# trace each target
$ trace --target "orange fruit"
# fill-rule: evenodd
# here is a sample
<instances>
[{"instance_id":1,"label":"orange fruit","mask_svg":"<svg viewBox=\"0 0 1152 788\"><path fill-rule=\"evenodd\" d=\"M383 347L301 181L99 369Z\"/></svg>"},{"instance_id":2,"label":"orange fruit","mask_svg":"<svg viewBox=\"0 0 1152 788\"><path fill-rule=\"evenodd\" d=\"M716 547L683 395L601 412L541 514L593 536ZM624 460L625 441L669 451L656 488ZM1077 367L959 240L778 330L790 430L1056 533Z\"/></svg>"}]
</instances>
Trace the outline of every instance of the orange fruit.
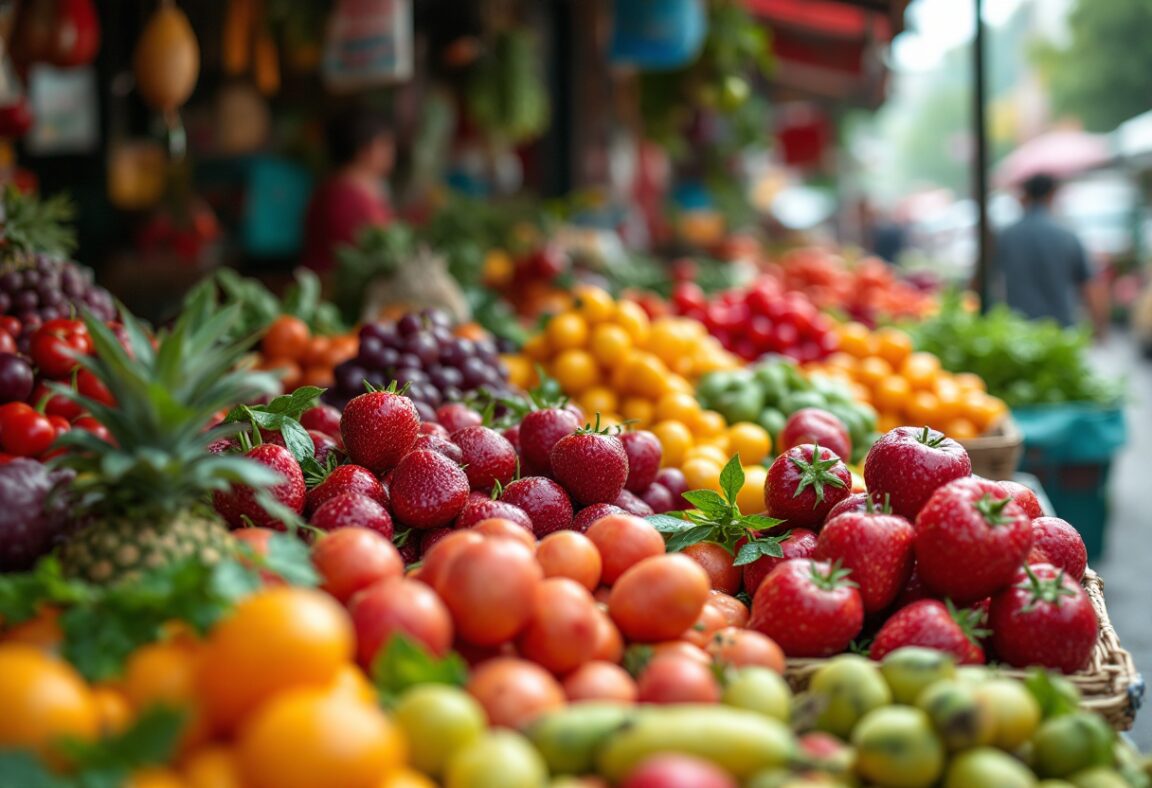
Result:
<instances>
[{"instance_id":1,"label":"orange fruit","mask_svg":"<svg viewBox=\"0 0 1152 788\"><path fill-rule=\"evenodd\" d=\"M589 349L596 361L605 366L612 366L618 363L628 355L633 346L633 340L630 334L622 326L612 323L601 323L592 329L589 345Z\"/></svg>"},{"instance_id":2,"label":"orange fruit","mask_svg":"<svg viewBox=\"0 0 1152 788\"><path fill-rule=\"evenodd\" d=\"M902 363L913 352L913 344L910 336L906 332L893 328L887 327L878 330L874 335L877 354L895 368L899 368Z\"/></svg>"},{"instance_id":3,"label":"orange fruit","mask_svg":"<svg viewBox=\"0 0 1152 788\"><path fill-rule=\"evenodd\" d=\"M771 451L771 435L760 425L749 422L740 422L728 427L727 436L730 442L729 449L740 456L741 464L746 465L755 465L763 461Z\"/></svg>"},{"instance_id":4,"label":"orange fruit","mask_svg":"<svg viewBox=\"0 0 1152 788\"><path fill-rule=\"evenodd\" d=\"M738 494L736 503L742 514L754 514L765 510L764 490L767 473L767 469L761 465L744 466L745 481Z\"/></svg>"},{"instance_id":5,"label":"orange fruit","mask_svg":"<svg viewBox=\"0 0 1152 788\"><path fill-rule=\"evenodd\" d=\"M194 650L178 643L158 642L138 648L127 660L120 686L128 703L138 712L158 704L183 707L192 703L196 695L196 655Z\"/></svg>"},{"instance_id":6,"label":"orange fruit","mask_svg":"<svg viewBox=\"0 0 1152 788\"><path fill-rule=\"evenodd\" d=\"M719 447L707 444L697 444L688 450L685 455L685 461L689 460L701 458L707 459L722 466L727 463L729 456Z\"/></svg>"},{"instance_id":7,"label":"orange fruit","mask_svg":"<svg viewBox=\"0 0 1152 788\"><path fill-rule=\"evenodd\" d=\"M986 385L983 379L979 375L969 372L962 372L954 375L953 380L959 388L965 391L986 391Z\"/></svg>"},{"instance_id":8,"label":"orange fruit","mask_svg":"<svg viewBox=\"0 0 1152 788\"><path fill-rule=\"evenodd\" d=\"M120 691L108 686L99 686L91 688L98 711L101 734L105 736L118 734L127 728L132 718L132 710L126 698Z\"/></svg>"},{"instance_id":9,"label":"orange fruit","mask_svg":"<svg viewBox=\"0 0 1152 788\"><path fill-rule=\"evenodd\" d=\"M840 352L841 351L857 358L865 358L875 354L875 344L872 335L867 326L856 322L850 322L841 327L838 336Z\"/></svg>"},{"instance_id":10,"label":"orange fruit","mask_svg":"<svg viewBox=\"0 0 1152 788\"><path fill-rule=\"evenodd\" d=\"M610 389L603 386L595 386L583 392L576 400L585 414L611 414L617 411L619 403L616 393Z\"/></svg>"},{"instance_id":11,"label":"orange fruit","mask_svg":"<svg viewBox=\"0 0 1152 788\"><path fill-rule=\"evenodd\" d=\"M905 409L905 413L911 425L916 426L931 426L943 423L939 413L939 399L929 391L917 391L909 399Z\"/></svg>"},{"instance_id":12,"label":"orange fruit","mask_svg":"<svg viewBox=\"0 0 1152 788\"><path fill-rule=\"evenodd\" d=\"M892 366L884 359L878 356L870 356L861 360L856 372L856 378L860 382L874 390L881 382L892 375L893 371Z\"/></svg>"},{"instance_id":13,"label":"orange fruit","mask_svg":"<svg viewBox=\"0 0 1152 788\"><path fill-rule=\"evenodd\" d=\"M333 598L320 591L282 586L268 588L242 601L230 617L219 623L210 634L201 653L197 673L197 689L210 721L222 730L231 730L259 705L277 693L303 686L321 686L332 682L342 667L351 661L354 651L354 637L349 616Z\"/></svg>"},{"instance_id":14,"label":"orange fruit","mask_svg":"<svg viewBox=\"0 0 1152 788\"><path fill-rule=\"evenodd\" d=\"M854 356L841 350L833 353L824 361L825 365L833 370L837 369L849 372L855 371L857 364L857 358Z\"/></svg>"},{"instance_id":15,"label":"orange fruit","mask_svg":"<svg viewBox=\"0 0 1152 788\"><path fill-rule=\"evenodd\" d=\"M714 459L702 457L698 457L685 460L681 467L688 489L710 489L720 493L719 478L723 465Z\"/></svg>"},{"instance_id":16,"label":"orange fruit","mask_svg":"<svg viewBox=\"0 0 1152 788\"><path fill-rule=\"evenodd\" d=\"M574 288L573 294L575 298L575 309L584 319L589 324L599 323L610 319L614 316L616 309L615 301L610 294L601 288L590 285L580 285Z\"/></svg>"},{"instance_id":17,"label":"orange fruit","mask_svg":"<svg viewBox=\"0 0 1152 788\"><path fill-rule=\"evenodd\" d=\"M51 761L58 761L59 755L56 746L63 737L71 737L86 741L95 739L99 735L101 722L99 705L93 693L81 677L69 664L32 646L18 643L0 644L0 741L0 749L28 749Z\"/></svg>"},{"instance_id":18,"label":"orange fruit","mask_svg":"<svg viewBox=\"0 0 1152 788\"><path fill-rule=\"evenodd\" d=\"M519 354L508 354L501 357L508 370L509 382L517 388L524 389L532 388L535 375L531 360L527 356Z\"/></svg>"},{"instance_id":19,"label":"orange fruit","mask_svg":"<svg viewBox=\"0 0 1152 788\"><path fill-rule=\"evenodd\" d=\"M691 393L680 391L669 391L661 396L656 402L653 418L659 421L671 419L687 423L691 421L701 409L699 403Z\"/></svg>"},{"instance_id":20,"label":"orange fruit","mask_svg":"<svg viewBox=\"0 0 1152 788\"><path fill-rule=\"evenodd\" d=\"M526 340L522 348L522 352L529 361L538 363L547 360L551 354L553 349L550 347L548 338L544 333L540 333L533 336Z\"/></svg>"},{"instance_id":21,"label":"orange fruit","mask_svg":"<svg viewBox=\"0 0 1152 788\"><path fill-rule=\"evenodd\" d=\"M551 374L557 381L565 392L573 395L578 394L595 385L599 378L599 370L595 359L586 351L579 349L563 350L553 361L551 368Z\"/></svg>"},{"instance_id":22,"label":"orange fruit","mask_svg":"<svg viewBox=\"0 0 1152 788\"><path fill-rule=\"evenodd\" d=\"M661 442L663 450L662 465L667 466L679 466L689 448L693 447L694 439L692 433L682 422L674 420L666 420L656 424L650 429ZM628 416L626 407L624 416Z\"/></svg>"},{"instance_id":23,"label":"orange fruit","mask_svg":"<svg viewBox=\"0 0 1152 788\"><path fill-rule=\"evenodd\" d=\"M392 773L376 786L376 788L437 788L437 784L432 780L420 772L410 768L403 768Z\"/></svg>"},{"instance_id":24,"label":"orange fruit","mask_svg":"<svg viewBox=\"0 0 1152 788\"><path fill-rule=\"evenodd\" d=\"M627 332L631 338L634 346L639 347L645 347L650 333L650 321L647 314L640 305L632 301L622 300L617 303L616 309L615 322Z\"/></svg>"},{"instance_id":25,"label":"orange fruit","mask_svg":"<svg viewBox=\"0 0 1152 788\"><path fill-rule=\"evenodd\" d=\"M720 413L710 410L700 410L688 424L697 438L704 438L715 437L723 434L727 425L725 419Z\"/></svg>"},{"instance_id":26,"label":"orange fruit","mask_svg":"<svg viewBox=\"0 0 1152 788\"><path fill-rule=\"evenodd\" d=\"M400 768L405 759L406 744L400 731L379 708L341 694L314 688L296 688L273 696L241 727L236 744L238 761L245 785L251 788L313 788L324 784L344 788L376 788L384 776Z\"/></svg>"},{"instance_id":27,"label":"orange fruit","mask_svg":"<svg viewBox=\"0 0 1152 788\"><path fill-rule=\"evenodd\" d=\"M911 386L905 378L897 375L891 375L876 384L873 394L873 402L878 409L883 410L899 411L903 410L911 394Z\"/></svg>"},{"instance_id":28,"label":"orange fruit","mask_svg":"<svg viewBox=\"0 0 1152 788\"><path fill-rule=\"evenodd\" d=\"M931 390L934 386L935 379L940 371L940 361L934 354L923 352L915 352L908 356L901 367L901 373L908 381L912 388L916 389Z\"/></svg>"},{"instance_id":29,"label":"orange fruit","mask_svg":"<svg viewBox=\"0 0 1152 788\"><path fill-rule=\"evenodd\" d=\"M882 434L901 426L907 426L907 420L903 417L902 412L881 411L877 418L877 431Z\"/></svg>"},{"instance_id":30,"label":"orange fruit","mask_svg":"<svg viewBox=\"0 0 1152 788\"><path fill-rule=\"evenodd\" d=\"M186 788L186 784L177 773L165 768L147 767L136 771L131 774L124 788Z\"/></svg>"},{"instance_id":31,"label":"orange fruit","mask_svg":"<svg viewBox=\"0 0 1152 788\"><path fill-rule=\"evenodd\" d=\"M961 417L953 419L946 424L943 431L948 437L961 441L978 437L980 433L975 424L966 418Z\"/></svg>"},{"instance_id":32,"label":"orange fruit","mask_svg":"<svg viewBox=\"0 0 1152 788\"><path fill-rule=\"evenodd\" d=\"M949 376L941 376L936 379L934 390L938 401L938 412L943 423L959 416L963 410L962 391Z\"/></svg>"},{"instance_id":33,"label":"orange fruit","mask_svg":"<svg viewBox=\"0 0 1152 788\"><path fill-rule=\"evenodd\" d=\"M640 397L628 397L621 403L620 413L624 420L634 422L637 428L647 428L652 422L654 418L654 407L651 400Z\"/></svg>"},{"instance_id":34,"label":"orange fruit","mask_svg":"<svg viewBox=\"0 0 1152 788\"><path fill-rule=\"evenodd\" d=\"M662 361L654 355L646 352L639 352L632 355L626 367L625 380L626 386L625 390L633 394L654 400L661 396L667 389L667 379L669 375L669 371Z\"/></svg>"},{"instance_id":35,"label":"orange fruit","mask_svg":"<svg viewBox=\"0 0 1152 788\"><path fill-rule=\"evenodd\" d=\"M272 322L266 331L261 343L261 350L266 357L282 358L296 360L301 358L309 349L311 338L311 333L306 323L295 316L289 315L281 315Z\"/></svg>"},{"instance_id":36,"label":"orange fruit","mask_svg":"<svg viewBox=\"0 0 1152 788\"><path fill-rule=\"evenodd\" d=\"M556 351L583 347L587 344L589 331L587 323L581 315L573 312L564 312L553 317L548 323L545 330L549 345Z\"/></svg>"},{"instance_id":37,"label":"orange fruit","mask_svg":"<svg viewBox=\"0 0 1152 788\"><path fill-rule=\"evenodd\" d=\"M209 745L195 751L183 759L181 773L189 788L244 788L238 759L233 749L219 745Z\"/></svg>"},{"instance_id":38,"label":"orange fruit","mask_svg":"<svg viewBox=\"0 0 1152 788\"><path fill-rule=\"evenodd\" d=\"M49 607L41 609L36 616L23 622L0 634L0 643L22 643L53 652L57 651L62 639L62 633L59 626L59 609Z\"/></svg>"}]
</instances>

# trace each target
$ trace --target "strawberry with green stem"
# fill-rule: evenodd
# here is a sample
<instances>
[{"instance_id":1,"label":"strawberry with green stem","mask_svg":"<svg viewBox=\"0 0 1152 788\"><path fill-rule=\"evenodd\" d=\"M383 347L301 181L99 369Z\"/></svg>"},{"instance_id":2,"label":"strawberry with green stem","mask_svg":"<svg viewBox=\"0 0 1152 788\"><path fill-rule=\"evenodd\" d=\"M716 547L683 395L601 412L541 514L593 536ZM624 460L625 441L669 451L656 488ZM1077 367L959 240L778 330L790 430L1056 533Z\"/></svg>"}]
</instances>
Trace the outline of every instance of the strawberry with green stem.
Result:
<instances>
[{"instance_id":1,"label":"strawberry with green stem","mask_svg":"<svg viewBox=\"0 0 1152 788\"><path fill-rule=\"evenodd\" d=\"M988 630L981 627L983 612L979 609L956 607L951 600L922 599L900 609L885 622L877 633L871 645L870 656L877 660L898 649L908 646L915 646L947 652L955 657L959 664L984 664L986 660L981 640L989 634Z\"/></svg>"},{"instance_id":2,"label":"strawberry with green stem","mask_svg":"<svg viewBox=\"0 0 1152 788\"><path fill-rule=\"evenodd\" d=\"M764 496L767 513L788 522L789 526L818 529L832 509L851 494L851 473L838 455L818 444L802 444L791 449L777 457L770 467L765 481Z\"/></svg>"},{"instance_id":3,"label":"strawberry with green stem","mask_svg":"<svg viewBox=\"0 0 1152 788\"><path fill-rule=\"evenodd\" d=\"M594 424L586 425L557 441L550 451L550 463L553 476L576 501L586 505L596 503L609 503L615 501L622 492L629 473L628 458L620 438L608 428L601 428L600 417L597 413Z\"/></svg>"}]
</instances>

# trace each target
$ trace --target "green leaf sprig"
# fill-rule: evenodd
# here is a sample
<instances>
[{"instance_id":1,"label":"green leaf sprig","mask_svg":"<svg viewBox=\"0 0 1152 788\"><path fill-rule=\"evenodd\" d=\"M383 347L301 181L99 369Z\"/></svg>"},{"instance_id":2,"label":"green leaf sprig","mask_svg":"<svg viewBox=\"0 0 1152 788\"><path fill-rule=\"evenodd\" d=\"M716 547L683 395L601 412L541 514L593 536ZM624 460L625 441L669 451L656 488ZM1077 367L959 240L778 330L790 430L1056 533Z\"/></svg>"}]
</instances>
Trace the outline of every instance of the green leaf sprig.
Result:
<instances>
[{"instance_id":1,"label":"green leaf sprig","mask_svg":"<svg viewBox=\"0 0 1152 788\"><path fill-rule=\"evenodd\" d=\"M459 654L451 652L443 657L436 657L421 645L403 634L394 634L378 654L372 664L371 676L384 704L391 705L407 690L419 684L436 683L462 687L468 680L468 666Z\"/></svg>"},{"instance_id":2,"label":"green leaf sprig","mask_svg":"<svg viewBox=\"0 0 1152 788\"><path fill-rule=\"evenodd\" d=\"M740 566L751 563L764 556L784 557L780 544L791 536L790 530L781 535L771 536L762 533L784 522L761 514L742 514L736 502L745 479L738 455L733 455L720 474L720 486L723 491L723 496L712 490L703 489L684 492L683 497L694 505L696 509L669 514L653 515L646 519L665 536L667 552L679 552L692 545L707 541L715 542L734 556L733 565ZM742 539L748 540L737 549L737 543Z\"/></svg>"}]
</instances>

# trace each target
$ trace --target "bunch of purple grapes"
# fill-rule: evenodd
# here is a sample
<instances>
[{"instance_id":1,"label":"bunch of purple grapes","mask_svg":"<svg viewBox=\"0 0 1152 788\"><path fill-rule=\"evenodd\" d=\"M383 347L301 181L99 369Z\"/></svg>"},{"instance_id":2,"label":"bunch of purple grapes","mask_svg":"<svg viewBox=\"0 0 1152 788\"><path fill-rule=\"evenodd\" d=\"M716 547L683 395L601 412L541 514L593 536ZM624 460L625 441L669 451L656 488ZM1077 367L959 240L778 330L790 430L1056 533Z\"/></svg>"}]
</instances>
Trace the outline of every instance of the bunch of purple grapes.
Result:
<instances>
[{"instance_id":1,"label":"bunch of purple grapes","mask_svg":"<svg viewBox=\"0 0 1152 788\"><path fill-rule=\"evenodd\" d=\"M407 395L413 400L423 420L434 420L436 408L445 403L460 401L468 394L483 389L496 396L510 395L507 370L500 359L497 345L488 339L472 340L455 336L452 331L450 317L440 310L429 309L419 312L408 313L395 322L377 322L364 325L359 332L359 351L356 357L337 366L334 371L335 385L326 395L331 403L341 408L352 398L364 392L364 381L378 387L387 385L394 380L408 386Z\"/></svg>"},{"instance_id":2,"label":"bunch of purple grapes","mask_svg":"<svg viewBox=\"0 0 1152 788\"><path fill-rule=\"evenodd\" d=\"M36 255L29 267L0 267L0 314L12 315L21 321L23 329L22 339L27 342L32 332L42 323L52 319L69 317L85 308L103 322L115 320L117 316L115 303L108 291L94 283L91 270L68 261Z\"/></svg>"}]
</instances>

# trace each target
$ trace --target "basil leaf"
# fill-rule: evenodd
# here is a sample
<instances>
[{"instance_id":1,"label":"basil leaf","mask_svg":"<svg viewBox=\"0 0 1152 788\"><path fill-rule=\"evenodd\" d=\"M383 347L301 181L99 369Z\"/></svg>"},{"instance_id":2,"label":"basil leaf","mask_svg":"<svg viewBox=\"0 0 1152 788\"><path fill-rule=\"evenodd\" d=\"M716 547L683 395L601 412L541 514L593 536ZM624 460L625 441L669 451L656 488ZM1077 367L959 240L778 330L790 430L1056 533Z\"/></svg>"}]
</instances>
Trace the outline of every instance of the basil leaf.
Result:
<instances>
[{"instance_id":1,"label":"basil leaf","mask_svg":"<svg viewBox=\"0 0 1152 788\"><path fill-rule=\"evenodd\" d=\"M741 466L739 455L735 453L723 468L719 478L720 485L729 503L734 506L738 495L745 481L745 475Z\"/></svg>"},{"instance_id":2,"label":"basil leaf","mask_svg":"<svg viewBox=\"0 0 1152 788\"><path fill-rule=\"evenodd\" d=\"M646 520L661 533L677 533L692 527L692 522L678 517L666 514L649 515Z\"/></svg>"},{"instance_id":3,"label":"basil leaf","mask_svg":"<svg viewBox=\"0 0 1152 788\"><path fill-rule=\"evenodd\" d=\"M683 493L683 497L698 509L707 514L715 516L725 516L731 511L731 505L717 493L711 490L694 490Z\"/></svg>"},{"instance_id":4,"label":"basil leaf","mask_svg":"<svg viewBox=\"0 0 1152 788\"><path fill-rule=\"evenodd\" d=\"M717 530L711 525L693 527L675 534L666 541L666 552L678 552L692 545L711 539Z\"/></svg>"}]
</instances>

